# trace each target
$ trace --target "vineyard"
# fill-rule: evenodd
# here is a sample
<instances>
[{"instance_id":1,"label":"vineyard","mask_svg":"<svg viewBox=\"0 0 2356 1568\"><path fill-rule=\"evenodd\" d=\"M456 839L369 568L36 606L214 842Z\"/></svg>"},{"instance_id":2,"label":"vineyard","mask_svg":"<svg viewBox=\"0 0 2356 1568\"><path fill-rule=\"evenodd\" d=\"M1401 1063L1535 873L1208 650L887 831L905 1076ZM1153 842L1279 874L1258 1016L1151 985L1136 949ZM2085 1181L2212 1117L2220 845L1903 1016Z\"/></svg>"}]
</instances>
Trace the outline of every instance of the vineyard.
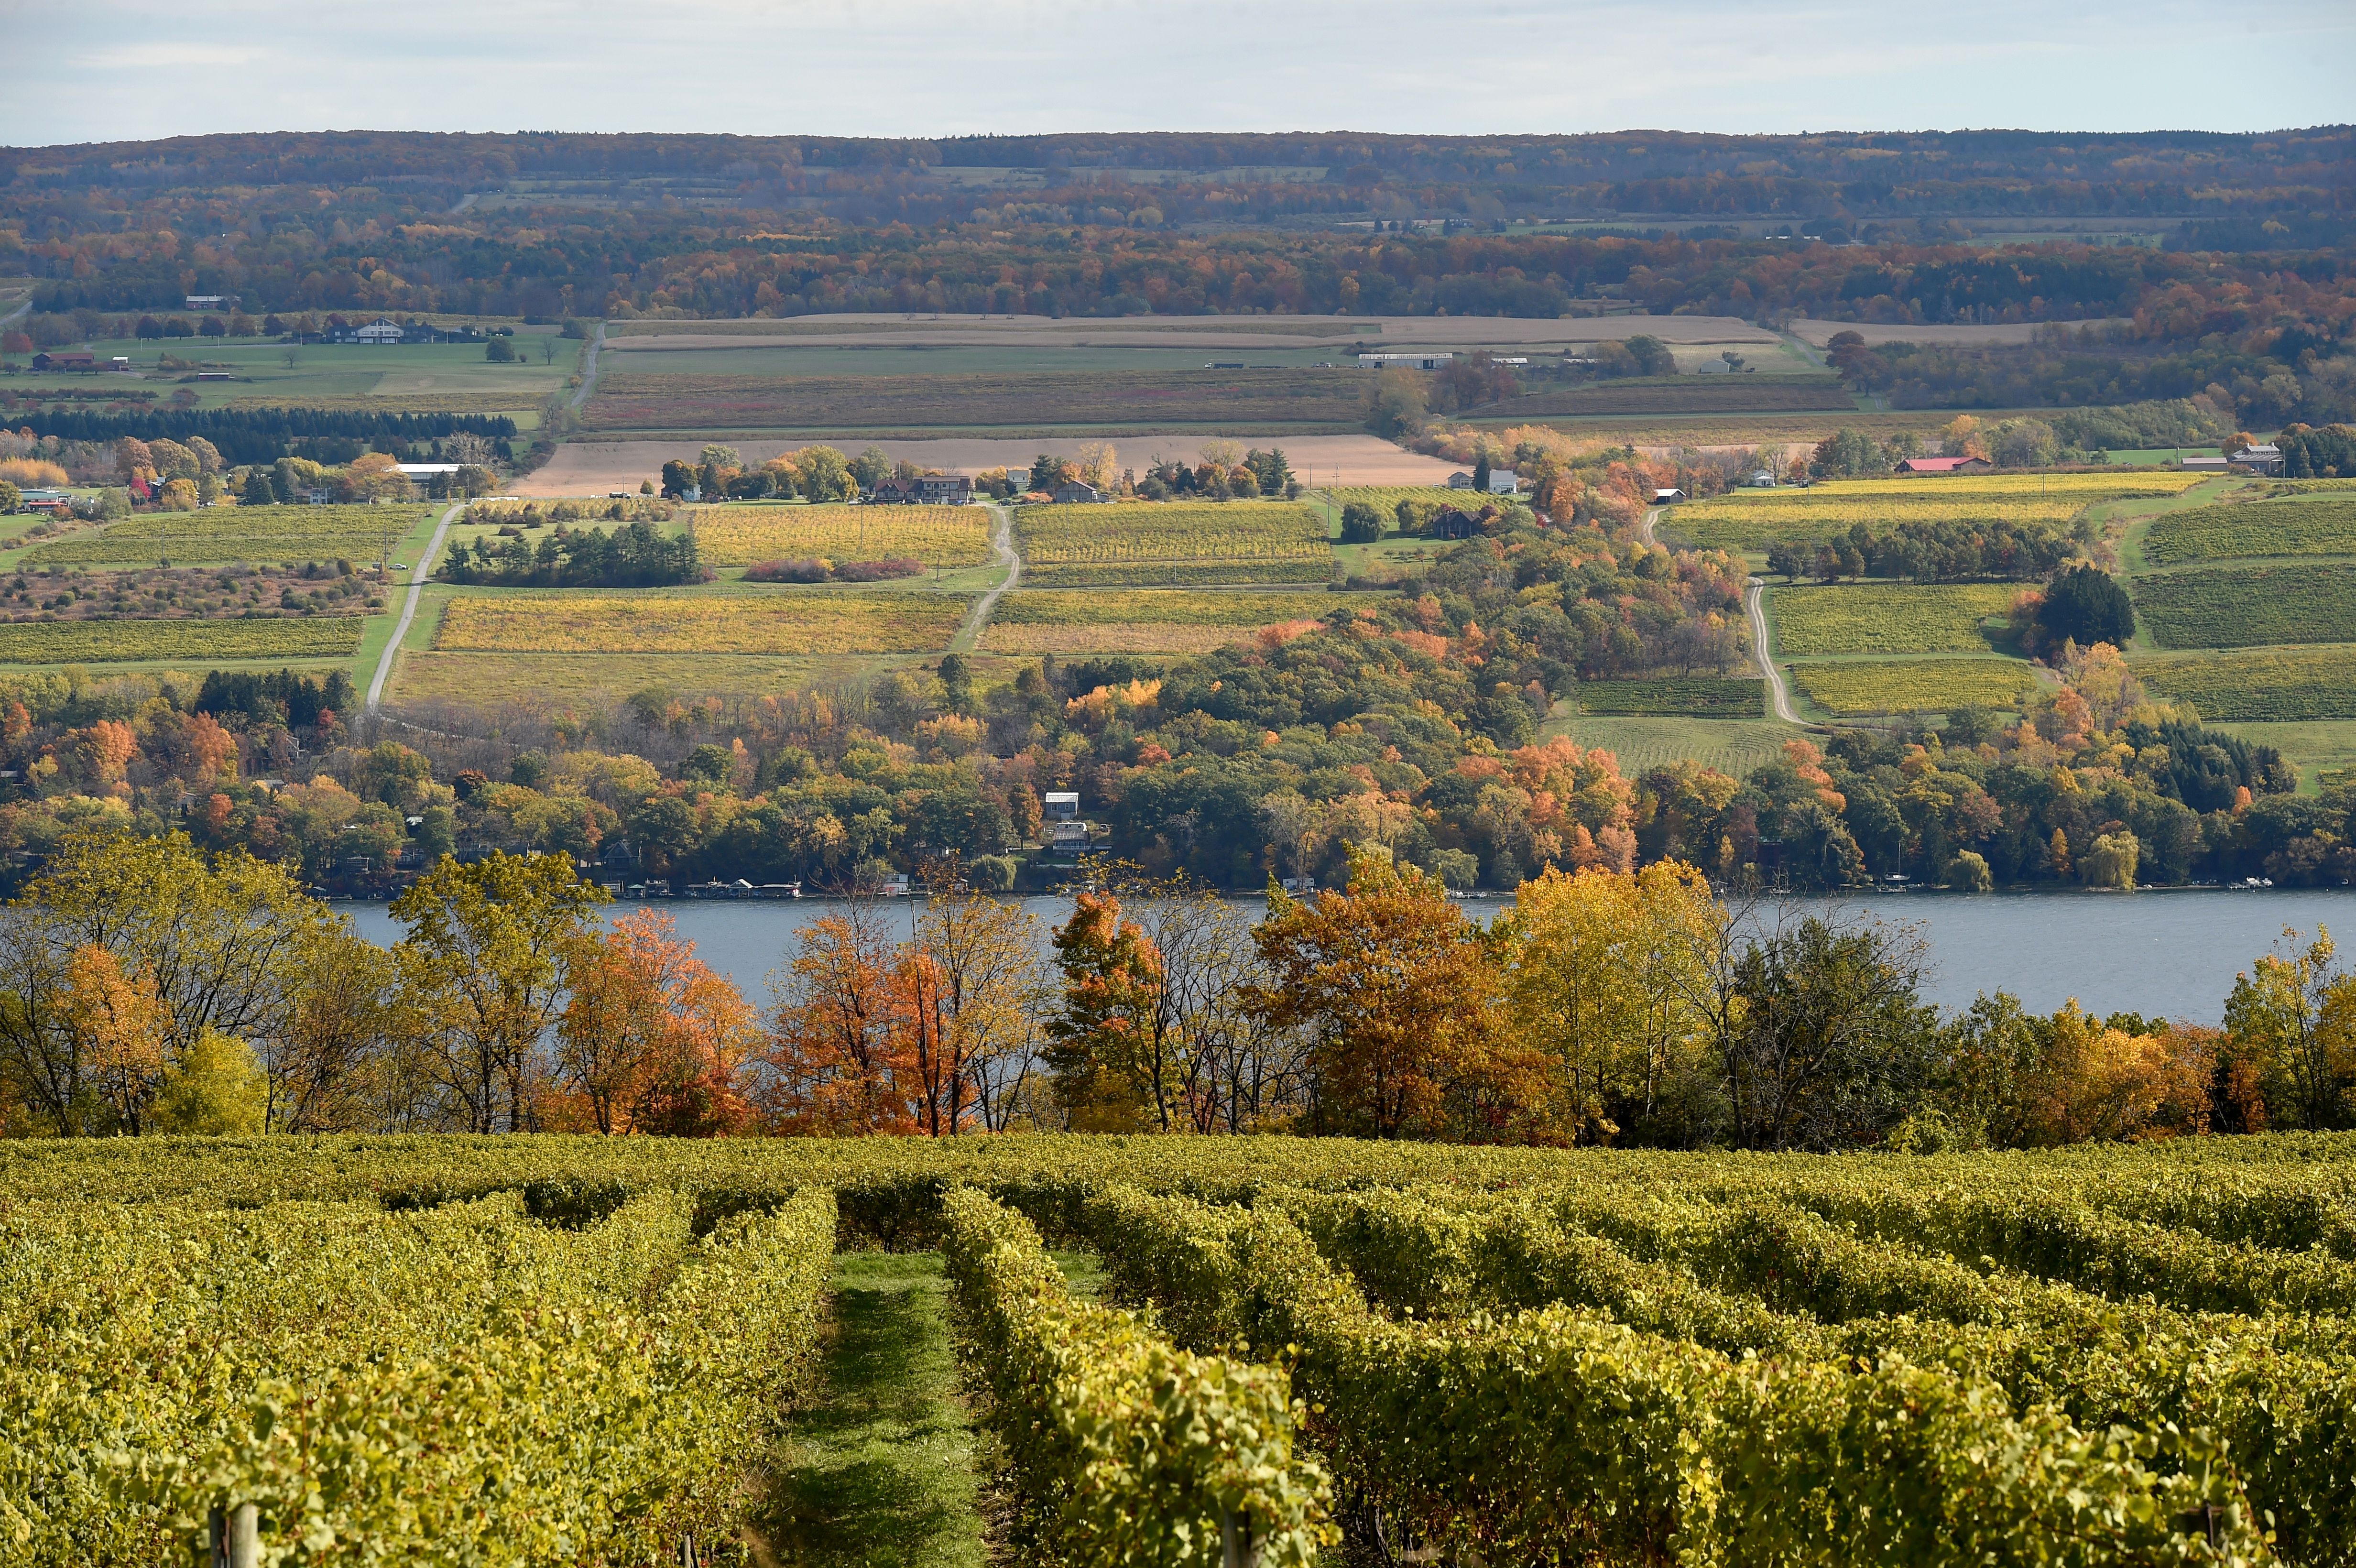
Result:
<instances>
[{"instance_id":1,"label":"vineyard","mask_svg":"<svg viewBox=\"0 0 2356 1568\"><path fill-rule=\"evenodd\" d=\"M359 652L364 621L356 615L209 619L127 619L24 622L0 624L0 664L43 665L180 660L212 661L348 657Z\"/></svg>"},{"instance_id":2,"label":"vineyard","mask_svg":"<svg viewBox=\"0 0 2356 1568\"><path fill-rule=\"evenodd\" d=\"M1318 618L1334 607L1332 599L1314 593L1192 592L1148 590L1087 592L1067 591L1016 592L999 601L980 645L984 651L1006 655L1076 654L1107 652L1188 653L1207 651L1241 638L1255 627Z\"/></svg>"},{"instance_id":3,"label":"vineyard","mask_svg":"<svg viewBox=\"0 0 2356 1568\"><path fill-rule=\"evenodd\" d=\"M1727 678L1708 677L1667 677L1653 678L1589 680L1579 683L1572 696L1578 710L1585 714L1613 716L1653 715L1752 720L1760 719L1763 709L1763 682L1756 678Z\"/></svg>"},{"instance_id":4,"label":"vineyard","mask_svg":"<svg viewBox=\"0 0 2356 1568\"><path fill-rule=\"evenodd\" d=\"M434 645L442 652L609 654L819 655L934 652L945 648L965 615L967 599L949 594L823 592L637 593L557 591L527 594L461 595L450 600Z\"/></svg>"},{"instance_id":5,"label":"vineyard","mask_svg":"<svg viewBox=\"0 0 2356 1568\"><path fill-rule=\"evenodd\" d=\"M1998 709L2016 709L2032 688L2035 680L2027 665L2011 659L1966 659L1853 660L1800 663L1791 667L1791 677L1802 694L1829 712L1843 716L1942 710L1965 706Z\"/></svg>"},{"instance_id":6,"label":"vineyard","mask_svg":"<svg viewBox=\"0 0 2356 1568\"><path fill-rule=\"evenodd\" d=\"M1847 486L1826 484L1807 488L1740 494L1675 506L1663 517L1661 528L1704 548L1758 552L1776 541L1821 541L1861 523L1877 531L1910 524L2065 524L2088 504L2083 500L2019 498L1998 496L1961 499L1910 494L1892 496L1850 495Z\"/></svg>"},{"instance_id":7,"label":"vineyard","mask_svg":"<svg viewBox=\"0 0 2356 1568\"><path fill-rule=\"evenodd\" d=\"M687 516L702 560L714 567L740 567L779 559L822 558L839 561L898 558L919 560L928 568L977 566L990 560L990 514L984 507L928 506L819 506L738 504L694 508Z\"/></svg>"},{"instance_id":8,"label":"vineyard","mask_svg":"<svg viewBox=\"0 0 2356 1568\"><path fill-rule=\"evenodd\" d=\"M766 1562L794 1557L758 1477L793 1461L846 1249L937 1252L973 1417L991 1444L993 1560L1095 1567L1430 1562L1753 1564L2333 1564L2356 1556L2356 1379L2346 1336L2356 1264L2345 1211L2356 1138L2298 1134L1998 1154L1806 1156L1488 1148L1320 1139L1043 1136L810 1140L500 1137L52 1142L0 1151L1 1522L37 1568L143 1564L185 1558L216 1511L268 1562Z\"/></svg>"},{"instance_id":9,"label":"vineyard","mask_svg":"<svg viewBox=\"0 0 2356 1568\"><path fill-rule=\"evenodd\" d=\"M1324 582L1332 575L1333 560L1323 512L1304 503L1236 502L1024 507L1017 510L1015 527L1026 584L1037 587L1196 585L1258 582Z\"/></svg>"},{"instance_id":10,"label":"vineyard","mask_svg":"<svg viewBox=\"0 0 2356 1568\"><path fill-rule=\"evenodd\" d=\"M2148 688L2166 698L2190 703L2205 720L2276 721L2356 719L2356 654L2345 645L2264 648L2207 656L2143 657L2134 661L2135 673Z\"/></svg>"},{"instance_id":11,"label":"vineyard","mask_svg":"<svg viewBox=\"0 0 2356 1568\"><path fill-rule=\"evenodd\" d=\"M2020 590L2007 584L1919 586L1863 583L1850 586L1780 588L1771 591L1778 652L1785 656L1984 651L1989 645L1980 622L2005 614Z\"/></svg>"},{"instance_id":12,"label":"vineyard","mask_svg":"<svg viewBox=\"0 0 2356 1568\"><path fill-rule=\"evenodd\" d=\"M2294 495L2278 499L2201 507L2163 515L2153 522L2144 540L2144 555L2154 566L2242 557L2356 555L2356 492L2339 490Z\"/></svg>"},{"instance_id":13,"label":"vineyard","mask_svg":"<svg viewBox=\"0 0 2356 1568\"><path fill-rule=\"evenodd\" d=\"M2356 642L2356 564L2319 564L2274 568L2230 567L2189 570L2141 576L2130 583L2137 619L2158 645L2171 648L2238 648L2276 644Z\"/></svg>"},{"instance_id":14,"label":"vineyard","mask_svg":"<svg viewBox=\"0 0 2356 1568\"><path fill-rule=\"evenodd\" d=\"M167 560L176 564L376 560L388 539L397 543L428 514L422 506L218 507L193 513L151 513L117 522L101 531L33 547L22 558L27 565L142 567Z\"/></svg>"},{"instance_id":15,"label":"vineyard","mask_svg":"<svg viewBox=\"0 0 2356 1568\"><path fill-rule=\"evenodd\" d=\"M1476 509L1486 501L1496 499L1465 489L1455 489L1443 485L1343 485L1320 488L1317 495L1331 498L1333 517L1338 522L1340 509L1355 503L1370 506L1382 515L1387 528L1395 526L1398 505L1405 501L1426 505L1450 506ZM1321 516L1326 508L1320 507Z\"/></svg>"}]
</instances>

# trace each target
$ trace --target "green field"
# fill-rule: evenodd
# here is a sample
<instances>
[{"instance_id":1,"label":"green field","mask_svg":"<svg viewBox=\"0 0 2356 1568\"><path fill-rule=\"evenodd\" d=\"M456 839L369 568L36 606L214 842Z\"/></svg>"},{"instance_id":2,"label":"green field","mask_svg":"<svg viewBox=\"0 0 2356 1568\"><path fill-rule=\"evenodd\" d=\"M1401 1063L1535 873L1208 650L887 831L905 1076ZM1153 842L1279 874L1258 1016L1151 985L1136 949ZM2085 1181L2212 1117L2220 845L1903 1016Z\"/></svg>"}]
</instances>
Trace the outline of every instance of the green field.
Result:
<instances>
[{"instance_id":1,"label":"green field","mask_svg":"<svg viewBox=\"0 0 2356 1568\"><path fill-rule=\"evenodd\" d=\"M676 431L925 429L979 430L1047 425L1120 427L1149 421L1171 425L1355 428L1362 420L1363 373L1354 369L1290 368L1214 370L771 377L736 375L651 375L618 368L603 371L582 416L590 431Z\"/></svg>"},{"instance_id":2,"label":"green field","mask_svg":"<svg viewBox=\"0 0 2356 1568\"><path fill-rule=\"evenodd\" d=\"M1333 558L1323 511L1304 502L1230 502L1023 507L1016 510L1014 526L1026 584L1042 587L1114 586L1192 586L1226 583L1327 581L1333 572Z\"/></svg>"},{"instance_id":3,"label":"green field","mask_svg":"<svg viewBox=\"0 0 2356 1568\"><path fill-rule=\"evenodd\" d=\"M295 659L348 656L358 651L365 623L359 616L289 616L246 619L95 620L0 624L0 665L55 665L159 661Z\"/></svg>"},{"instance_id":4,"label":"green field","mask_svg":"<svg viewBox=\"0 0 2356 1568\"><path fill-rule=\"evenodd\" d=\"M1791 667L1791 678L1801 693L1825 711L1840 716L1942 710L1960 707L2015 709L2035 685L2035 677L2027 663L2005 659L1964 659L1848 660L1803 663Z\"/></svg>"},{"instance_id":5,"label":"green field","mask_svg":"<svg viewBox=\"0 0 2356 1568\"><path fill-rule=\"evenodd\" d=\"M387 689L388 701L398 703L450 703L472 709L512 703L611 704L645 689L665 689L683 697L776 695L819 685L856 683L890 661L866 657L810 657L685 654L514 654L408 649L402 654Z\"/></svg>"},{"instance_id":6,"label":"green field","mask_svg":"<svg viewBox=\"0 0 2356 1568\"><path fill-rule=\"evenodd\" d=\"M2207 655L2137 656L2132 663L2136 675L2152 690L2167 698L2190 703L2204 719L2259 721L2356 720L2356 645L2327 645L2317 646L2276 646Z\"/></svg>"},{"instance_id":7,"label":"green field","mask_svg":"<svg viewBox=\"0 0 2356 1568\"><path fill-rule=\"evenodd\" d=\"M1778 651L1781 656L1970 652L1987 650L1991 641L1980 623L2005 615L2021 590L2010 584L1899 585L1869 582L1841 586L1770 588L1767 592L1774 620Z\"/></svg>"},{"instance_id":8,"label":"green field","mask_svg":"<svg viewBox=\"0 0 2356 1568\"><path fill-rule=\"evenodd\" d=\"M354 345L290 345L266 339L183 338L152 342L121 340L87 345L100 360L125 355L140 371L135 386L168 395L185 384L203 409L244 404L380 407L387 411L520 413L537 410L573 374L582 343L525 327L515 340L524 363L491 364L484 343L379 347ZM230 382L195 382L192 371L163 371L158 359L166 353L211 368L227 368L239 378ZM539 346L543 337L558 345L552 363L543 363Z\"/></svg>"},{"instance_id":9,"label":"green field","mask_svg":"<svg viewBox=\"0 0 2356 1568\"><path fill-rule=\"evenodd\" d=\"M2217 721L2215 726L2254 744L2271 745L2277 749L2298 773L2300 794L2312 795L2319 793L2323 773L2356 768L2356 720L2276 722L2273 721Z\"/></svg>"},{"instance_id":10,"label":"green field","mask_svg":"<svg viewBox=\"0 0 2356 1568\"><path fill-rule=\"evenodd\" d=\"M134 516L103 528L34 546L23 552L22 563L33 566L144 567L166 560L177 565L348 560L374 562L390 541L396 544L438 508L412 505L293 506L210 507L191 513L156 512Z\"/></svg>"},{"instance_id":11,"label":"green field","mask_svg":"<svg viewBox=\"0 0 2356 1568\"><path fill-rule=\"evenodd\" d=\"M1589 680L1579 683L1571 698L1580 715L1603 716L1645 715L1722 719L1759 719L1764 710L1764 682L1755 677L1667 677L1653 678Z\"/></svg>"},{"instance_id":12,"label":"green field","mask_svg":"<svg viewBox=\"0 0 2356 1568\"><path fill-rule=\"evenodd\" d=\"M1761 720L1714 720L1654 717L1581 716L1551 718L1541 729L1546 736L1565 736L1584 748L1599 748L1613 752L1624 775L1633 778L1649 769L1689 760L1737 778L1781 756L1783 744L1803 733L1791 726Z\"/></svg>"},{"instance_id":13,"label":"green field","mask_svg":"<svg viewBox=\"0 0 2356 1568\"><path fill-rule=\"evenodd\" d=\"M2142 539L2144 558L2154 566L2229 558L2356 555L2356 490L2333 490L2233 505L2214 506L2168 513L2152 523Z\"/></svg>"},{"instance_id":14,"label":"green field","mask_svg":"<svg viewBox=\"0 0 2356 1568\"><path fill-rule=\"evenodd\" d=\"M2356 642L2356 562L2271 567L2236 566L2190 569L2139 576L2130 583L2138 622L2156 645L2164 648L2242 648L2272 645Z\"/></svg>"}]
</instances>

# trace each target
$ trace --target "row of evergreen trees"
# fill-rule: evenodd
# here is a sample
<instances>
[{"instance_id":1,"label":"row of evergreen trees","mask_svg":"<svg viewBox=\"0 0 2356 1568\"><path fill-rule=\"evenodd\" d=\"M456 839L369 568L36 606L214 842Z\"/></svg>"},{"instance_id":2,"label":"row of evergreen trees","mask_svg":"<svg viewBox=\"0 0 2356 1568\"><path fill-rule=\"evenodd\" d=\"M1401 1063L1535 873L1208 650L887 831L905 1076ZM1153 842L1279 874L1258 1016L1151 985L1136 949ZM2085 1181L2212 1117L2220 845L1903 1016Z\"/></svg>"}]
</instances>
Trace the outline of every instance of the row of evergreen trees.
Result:
<instances>
[{"instance_id":1,"label":"row of evergreen trees","mask_svg":"<svg viewBox=\"0 0 2356 1568\"><path fill-rule=\"evenodd\" d=\"M656 587L703 581L709 578L692 537L668 537L643 520L605 531L601 529L572 530L561 525L534 544L521 538L502 539L487 537L454 547L437 576L453 583L516 587Z\"/></svg>"}]
</instances>

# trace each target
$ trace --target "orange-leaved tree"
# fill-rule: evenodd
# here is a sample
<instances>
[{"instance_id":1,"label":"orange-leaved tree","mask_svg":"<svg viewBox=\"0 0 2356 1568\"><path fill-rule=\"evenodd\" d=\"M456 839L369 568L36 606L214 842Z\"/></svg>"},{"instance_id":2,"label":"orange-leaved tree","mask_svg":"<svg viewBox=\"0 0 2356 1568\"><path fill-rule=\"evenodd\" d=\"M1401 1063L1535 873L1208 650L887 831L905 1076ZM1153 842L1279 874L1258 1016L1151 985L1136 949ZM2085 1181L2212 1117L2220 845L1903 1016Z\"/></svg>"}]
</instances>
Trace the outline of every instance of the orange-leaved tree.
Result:
<instances>
[{"instance_id":1,"label":"orange-leaved tree","mask_svg":"<svg viewBox=\"0 0 2356 1568\"><path fill-rule=\"evenodd\" d=\"M1110 893L1082 892L1069 920L1055 931L1053 942L1063 980L1061 1009L1044 1026L1056 1094L1076 1130L1125 1131L1152 1123L1167 1131L1167 1105L1157 1104L1149 1063L1163 988L1162 955L1137 924L1122 920L1119 901Z\"/></svg>"},{"instance_id":2,"label":"orange-leaved tree","mask_svg":"<svg viewBox=\"0 0 2356 1568\"><path fill-rule=\"evenodd\" d=\"M1269 915L1254 934L1268 976L1249 988L1246 1005L1271 1025L1307 1037L1313 1095L1309 1122L1315 1130L1377 1136L1521 1137L1546 1091L1544 1066L1534 1053L1514 1042L1498 1015L1498 980L1481 933L1447 898L1440 881L1413 868L1398 869L1386 855L1351 847L1349 888L1302 903L1271 887Z\"/></svg>"},{"instance_id":3,"label":"orange-leaved tree","mask_svg":"<svg viewBox=\"0 0 2356 1568\"><path fill-rule=\"evenodd\" d=\"M735 987L693 955L693 943L678 938L670 917L644 910L622 920L573 965L568 1005L559 1024L558 1072L560 1082L600 1133L646 1132L706 1136L741 1131L753 1120L753 1109L738 1087L738 1073L758 1040L756 1016Z\"/></svg>"},{"instance_id":4,"label":"orange-leaved tree","mask_svg":"<svg viewBox=\"0 0 2356 1568\"><path fill-rule=\"evenodd\" d=\"M772 1071L762 1098L771 1124L780 1131L829 1135L917 1131L919 1126L906 1052L910 1036L906 988L895 976L903 956L880 908L870 900L855 900L799 932L793 955L773 982L780 1000L771 1016L766 1060Z\"/></svg>"}]
</instances>

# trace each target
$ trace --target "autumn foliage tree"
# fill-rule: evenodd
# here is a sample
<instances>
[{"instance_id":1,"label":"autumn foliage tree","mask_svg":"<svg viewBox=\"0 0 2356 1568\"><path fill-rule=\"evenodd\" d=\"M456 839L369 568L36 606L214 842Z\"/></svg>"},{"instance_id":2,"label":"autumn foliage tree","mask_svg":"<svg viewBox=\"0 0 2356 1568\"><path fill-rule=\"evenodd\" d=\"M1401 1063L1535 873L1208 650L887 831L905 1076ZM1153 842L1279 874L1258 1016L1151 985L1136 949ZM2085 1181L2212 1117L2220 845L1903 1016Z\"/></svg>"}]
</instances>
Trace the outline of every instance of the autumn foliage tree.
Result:
<instances>
[{"instance_id":1,"label":"autumn foliage tree","mask_svg":"<svg viewBox=\"0 0 2356 1568\"><path fill-rule=\"evenodd\" d=\"M1316 1130L1382 1137L1500 1138L1523 1135L1545 1093L1543 1064L1513 1039L1499 1014L1497 977L1481 935L1435 879L1412 867L1399 868L1387 856L1352 847L1348 889L1301 902L1271 888L1269 915L1254 933L1269 977L1250 987L1246 1005L1272 1026L1306 1039L1312 1097L1308 1124Z\"/></svg>"},{"instance_id":2,"label":"autumn foliage tree","mask_svg":"<svg viewBox=\"0 0 2356 1568\"><path fill-rule=\"evenodd\" d=\"M557 1077L562 1089L600 1134L649 1133L707 1136L745 1130L755 1113L739 1086L739 1072L758 1044L757 1017L734 986L693 955L693 944L677 937L671 918L648 909L624 918L584 952L569 970L570 997L558 1025Z\"/></svg>"}]
</instances>

